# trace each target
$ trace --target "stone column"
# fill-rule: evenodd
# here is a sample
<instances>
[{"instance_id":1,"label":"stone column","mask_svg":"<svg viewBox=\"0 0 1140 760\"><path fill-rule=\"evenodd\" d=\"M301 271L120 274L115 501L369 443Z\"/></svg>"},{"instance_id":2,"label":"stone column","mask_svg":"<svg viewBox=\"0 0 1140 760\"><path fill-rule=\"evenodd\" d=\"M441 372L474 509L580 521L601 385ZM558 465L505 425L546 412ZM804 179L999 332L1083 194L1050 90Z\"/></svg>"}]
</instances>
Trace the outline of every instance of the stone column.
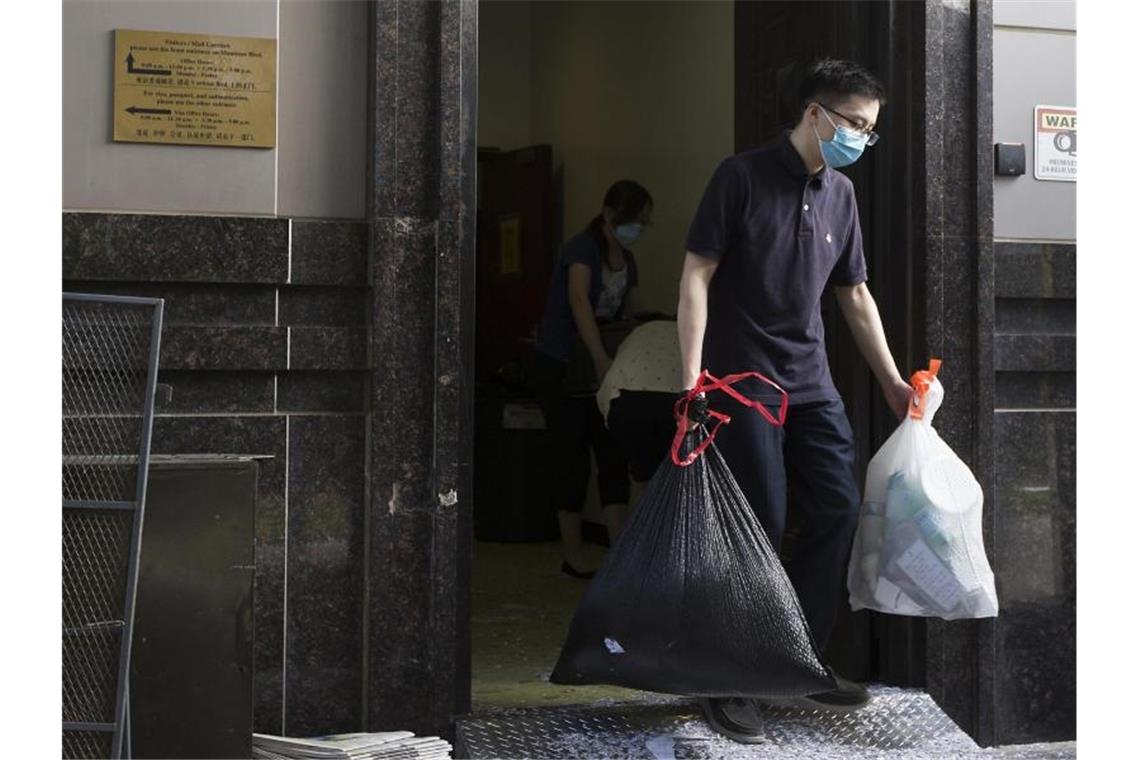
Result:
<instances>
[{"instance_id":1,"label":"stone column","mask_svg":"<svg viewBox=\"0 0 1140 760\"><path fill-rule=\"evenodd\" d=\"M993 357L994 301L992 126L992 8L990 0L939 0L926 3L923 60L925 83L922 108L924 196L914 218L914 236L922 242L918 264L922 295L925 354L943 358L944 370L940 377L948 398L938 414L937 426L942 437L971 467L985 494L984 531L987 555L993 561L995 511L993 428L994 372ZM995 620L944 621L932 618L927 623L926 683L929 692L942 708L983 746L995 743L996 676Z\"/></svg>"},{"instance_id":2,"label":"stone column","mask_svg":"<svg viewBox=\"0 0 1140 760\"><path fill-rule=\"evenodd\" d=\"M369 219L370 227L372 412L366 530L364 694L366 730L406 729L421 734L449 735L452 715L469 711L471 515L473 297L475 222L475 143L477 7L473 0L438 3L380 0L373 5L371 62Z\"/></svg>"}]
</instances>

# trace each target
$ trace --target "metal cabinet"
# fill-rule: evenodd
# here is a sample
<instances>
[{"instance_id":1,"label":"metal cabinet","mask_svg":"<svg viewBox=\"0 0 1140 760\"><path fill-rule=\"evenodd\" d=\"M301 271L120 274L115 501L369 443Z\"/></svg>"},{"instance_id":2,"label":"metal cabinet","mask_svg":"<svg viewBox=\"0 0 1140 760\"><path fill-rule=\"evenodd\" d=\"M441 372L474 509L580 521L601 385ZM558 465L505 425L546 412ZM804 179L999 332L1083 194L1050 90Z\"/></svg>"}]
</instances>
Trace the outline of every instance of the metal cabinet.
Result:
<instances>
[{"instance_id":1,"label":"metal cabinet","mask_svg":"<svg viewBox=\"0 0 1140 760\"><path fill-rule=\"evenodd\" d=\"M131 668L131 731L133 756L149 758L250 758L253 702L252 671L254 576L254 520L257 485L258 457L193 455L151 457L146 513L143 530Z\"/></svg>"}]
</instances>

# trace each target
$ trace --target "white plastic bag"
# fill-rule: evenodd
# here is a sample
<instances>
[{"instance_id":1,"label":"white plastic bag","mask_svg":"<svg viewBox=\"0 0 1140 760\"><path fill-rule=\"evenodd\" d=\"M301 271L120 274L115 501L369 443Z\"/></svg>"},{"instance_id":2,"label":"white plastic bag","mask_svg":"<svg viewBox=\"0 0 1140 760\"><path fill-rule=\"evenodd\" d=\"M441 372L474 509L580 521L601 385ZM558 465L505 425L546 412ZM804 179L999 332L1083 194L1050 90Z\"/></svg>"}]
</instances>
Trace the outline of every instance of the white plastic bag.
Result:
<instances>
[{"instance_id":1,"label":"white plastic bag","mask_svg":"<svg viewBox=\"0 0 1140 760\"><path fill-rule=\"evenodd\" d=\"M996 617L998 606L993 574L984 552L982 525L983 492L971 472L930 425L945 393L936 376L941 361L934 359L929 368L915 373L911 382L915 389L910 412L869 463L863 502L854 539L847 581L851 609L865 608L893 614L950 619Z\"/></svg>"}]
</instances>

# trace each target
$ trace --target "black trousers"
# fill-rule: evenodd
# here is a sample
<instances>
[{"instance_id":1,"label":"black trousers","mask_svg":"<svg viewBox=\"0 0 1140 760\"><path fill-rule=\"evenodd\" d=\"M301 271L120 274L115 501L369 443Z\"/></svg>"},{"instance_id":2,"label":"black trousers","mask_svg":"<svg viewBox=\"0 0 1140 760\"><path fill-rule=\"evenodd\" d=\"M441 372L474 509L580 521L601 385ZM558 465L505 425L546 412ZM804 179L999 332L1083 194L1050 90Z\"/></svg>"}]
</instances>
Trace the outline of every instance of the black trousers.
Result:
<instances>
[{"instance_id":1,"label":"black trousers","mask_svg":"<svg viewBox=\"0 0 1140 760\"><path fill-rule=\"evenodd\" d=\"M573 397L566 392L564 382L567 371L567 364L536 350L534 362L535 381L537 400L542 410L555 458L552 503L557 510L580 513L585 501L590 473L590 453L592 448L598 471L597 483L601 505L627 504L630 496L628 465L618 446L607 430L593 394Z\"/></svg>"},{"instance_id":2,"label":"black trousers","mask_svg":"<svg viewBox=\"0 0 1140 760\"><path fill-rule=\"evenodd\" d=\"M860 493L855 472L853 434L841 399L790 406L784 428L773 427L754 411L747 409L721 393L710 394L710 407L731 415L732 421L721 428L715 442L775 549L779 549L786 524L789 497L801 516L802 530L786 568L819 649L823 650L830 636L845 587L846 572L860 504Z\"/></svg>"},{"instance_id":3,"label":"black trousers","mask_svg":"<svg viewBox=\"0 0 1140 760\"><path fill-rule=\"evenodd\" d=\"M609 430L628 462L631 476L635 481L642 483L651 479L664 459L668 456L676 430L673 412L676 394L667 392L622 390L611 403L607 421Z\"/></svg>"}]
</instances>

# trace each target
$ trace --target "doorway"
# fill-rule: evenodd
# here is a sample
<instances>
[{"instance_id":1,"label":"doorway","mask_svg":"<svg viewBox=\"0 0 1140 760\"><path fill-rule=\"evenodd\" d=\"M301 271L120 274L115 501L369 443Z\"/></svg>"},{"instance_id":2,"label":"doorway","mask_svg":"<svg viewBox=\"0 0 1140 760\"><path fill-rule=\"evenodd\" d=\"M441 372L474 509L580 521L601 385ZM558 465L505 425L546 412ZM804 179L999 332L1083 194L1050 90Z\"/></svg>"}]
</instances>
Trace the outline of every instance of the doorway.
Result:
<instances>
[{"instance_id":1,"label":"doorway","mask_svg":"<svg viewBox=\"0 0 1140 760\"><path fill-rule=\"evenodd\" d=\"M602 195L615 179L635 179L646 187L654 198L653 223L636 247L646 309L675 315L685 231L710 175L720 159L775 136L789 116L773 95L797 63L825 53L853 58L876 70L877 62L858 55L872 40L840 44L844 3L807 4L708 2L509 2L482 0L479 7L478 232L476 271L475 544L472 586L472 709L647 700L651 695L615 687L564 687L547 682L586 582L560 574L561 546L548 486L553 463L528 371L537 327L546 301L551 272L562 243L600 211ZM848 677L908 686L921 685L921 621L894 620L841 607L826 658ZM872 393L866 367L853 349L833 303L824 303L831 364L856 432L861 468L883 433L883 409ZM880 168L859 168L860 202L869 259L883 229ZM584 511L584 531L592 561L599 566L608 543L592 479ZM906 328L908 304L889 303L888 331ZM835 48L802 33L824 16ZM784 551L795 541L795 519L791 516Z\"/></svg>"},{"instance_id":2,"label":"doorway","mask_svg":"<svg viewBox=\"0 0 1140 760\"><path fill-rule=\"evenodd\" d=\"M479 144L476 309L475 537L472 628L472 708L643 699L646 695L614 687L563 687L547 683L573 612L588 582L561 574L562 548L549 490L552 461L529 371L537 325L545 308L552 270L563 242L584 229L601 208L606 188L619 179L634 179L650 191L654 204L652 224L633 248L640 276L640 311L674 315L686 227L713 168L733 147L733 5L729 2L485 2L479 4ZM604 558L608 537L592 475L582 514L588 569L596 569Z\"/></svg>"}]
</instances>

